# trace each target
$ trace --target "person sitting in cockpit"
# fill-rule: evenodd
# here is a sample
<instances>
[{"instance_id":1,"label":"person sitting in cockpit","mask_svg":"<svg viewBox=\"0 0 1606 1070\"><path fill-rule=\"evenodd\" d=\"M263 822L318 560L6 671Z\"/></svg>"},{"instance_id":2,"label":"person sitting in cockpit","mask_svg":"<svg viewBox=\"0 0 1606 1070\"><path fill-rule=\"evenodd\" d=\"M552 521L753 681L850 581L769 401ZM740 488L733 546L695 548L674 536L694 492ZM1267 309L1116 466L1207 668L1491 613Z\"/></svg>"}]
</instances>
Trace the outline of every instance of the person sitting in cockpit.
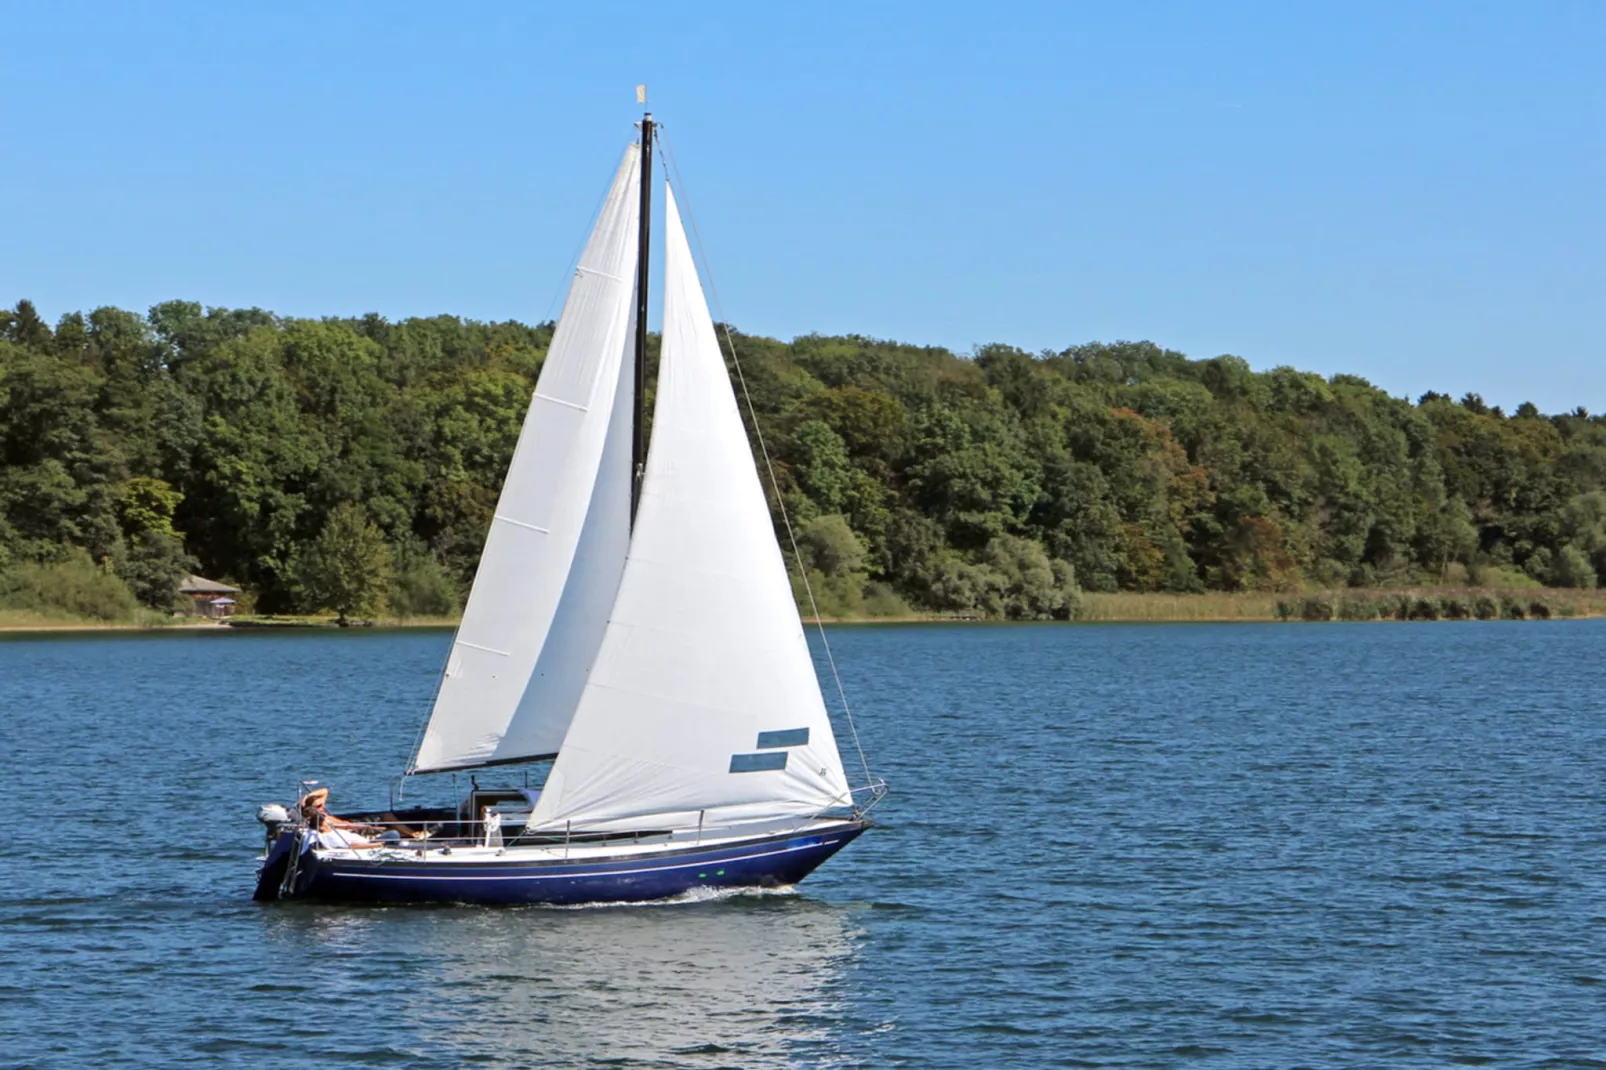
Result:
<instances>
[{"instance_id":1,"label":"person sitting in cockpit","mask_svg":"<svg viewBox=\"0 0 1606 1070\"><path fill-rule=\"evenodd\" d=\"M328 812L326 805L330 789L318 788L305 795L300 802L300 809L309 829L317 836L318 845L327 849L363 849L383 846L378 842L362 838L356 833L380 831L373 826L355 823Z\"/></svg>"}]
</instances>

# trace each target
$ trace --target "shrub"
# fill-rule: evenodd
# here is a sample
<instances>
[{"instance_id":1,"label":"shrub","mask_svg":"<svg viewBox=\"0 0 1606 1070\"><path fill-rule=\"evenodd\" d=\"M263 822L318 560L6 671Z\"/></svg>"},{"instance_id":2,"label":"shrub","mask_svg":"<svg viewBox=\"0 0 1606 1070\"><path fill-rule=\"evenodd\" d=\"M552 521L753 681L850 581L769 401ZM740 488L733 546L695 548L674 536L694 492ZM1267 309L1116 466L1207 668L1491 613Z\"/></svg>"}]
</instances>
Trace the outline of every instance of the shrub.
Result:
<instances>
[{"instance_id":1,"label":"shrub","mask_svg":"<svg viewBox=\"0 0 1606 1070\"><path fill-rule=\"evenodd\" d=\"M1052 558L1035 542L1003 534L992 539L975 562L951 550L934 556L925 567L924 581L932 603L939 609L994 618L1025 620L1072 619L1079 615L1082 600L1072 567L1062 559Z\"/></svg>"},{"instance_id":2,"label":"shrub","mask_svg":"<svg viewBox=\"0 0 1606 1070\"><path fill-rule=\"evenodd\" d=\"M1076 616L1081 597L1071 565L1063 560L1050 558L1040 544L1030 540L1004 535L992 539L983 554L983 560L1001 580L1002 615L1010 619L1070 619Z\"/></svg>"},{"instance_id":3,"label":"shrub","mask_svg":"<svg viewBox=\"0 0 1606 1070\"><path fill-rule=\"evenodd\" d=\"M1439 620L1439 608L1433 600L1425 597L1418 597L1413 600L1408 611L1408 620Z\"/></svg>"},{"instance_id":4,"label":"shrub","mask_svg":"<svg viewBox=\"0 0 1606 1070\"><path fill-rule=\"evenodd\" d=\"M1331 621L1334 616L1334 607L1332 601L1324 597L1308 597L1302 600L1300 611L1301 619L1308 621Z\"/></svg>"},{"instance_id":5,"label":"shrub","mask_svg":"<svg viewBox=\"0 0 1606 1070\"><path fill-rule=\"evenodd\" d=\"M1514 588L1532 588L1542 586L1539 582L1525 572L1511 567L1484 564L1475 566L1470 570L1472 581L1476 586L1499 589Z\"/></svg>"},{"instance_id":6,"label":"shrub","mask_svg":"<svg viewBox=\"0 0 1606 1070\"><path fill-rule=\"evenodd\" d=\"M909 615L910 610L907 604L886 584L878 582L871 582L864 588L863 611L867 617L896 617Z\"/></svg>"},{"instance_id":7,"label":"shrub","mask_svg":"<svg viewBox=\"0 0 1606 1070\"><path fill-rule=\"evenodd\" d=\"M140 609L138 601L125 583L115 575L96 566L84 550L75 547L64 560L51 564L24 564L15 566L0 576L0 607L40 613L45 615L87 618L108 621L119 621L131 619Z\"/></svg>"},{"instance_id":8,"label":"shrub","mask_svg":"<svg viewBox=\"0 0 1606 1070\"><path fill-rule=\"evenodd\" d=\"M427 551L420 553L403 553L401 563L393 579L388 598L389 611L398 618L443 617L454 615L459 607L457 590L449 574Z\"/></svg>"},{"instance_id":9,"label":"shrub","mask_svg":"<svg viewBox=\"0 0 1606 1070\"><path fill-rule=\"evenodd\" d=\"M1472 615L1472 608L1467 601L1457 596L1445 596L1439 599L1439 611L1442 618L1448 620L1463 620L1470 619Z\"/></svg>"},{"instance_id":10,"label":"shrub","mask_svg":"<svg viewBox=\"0 0 1606 1070\"><path fill-rule=\"evenodd\" d=\"M1549 581L1553 586L1571 588L1594 588L1597 584L1597 578L1594 566L1590 560L1589 556L1576 546L1569 545L1561 548L1552 560L1548 576Z\"/></svg>"},{"instance_id":11,"label":"shrub","mask_svg":"<svg viewBox=\"0 0 1606 1070\"><path fill-rule=\"evenodd\" d=\"M807 573L807 587L800 576L794 576L792 580L794 599L802 613L817 612L819 616L830 618L856 618L864 615L864 584L862 574L827 575L814 568ZM811 590L814 600L811 608L808 595Z\"/></svg>"},{"instance_id":12,"label":"shrub","mask_svg":"<svg viewBox=\"0 0 1606 1070\"><path fill-rule=\"evenodd\" d=\"M1494 599L1485 595L1476 598L1473 605L1473 612L1475 617L1480 620L1489 620L1498 618L1500 614L1500 606Z\"/></svg>"},{"instance_id":13,"label":"shrub","mask_svg":"<svg viewBox=\"0 0 1606 1070\"><path fill-rule=\"evenodd\" d=\"M1380 612L1380 603L1374 599L1361 597L1348 597L1339 602L1337 613L1338 619L1349 621L1369 621L1378 619Z\"/></svg>"},{"instance_id":14,"label":"shrub","mask_svg":"<svg viewBox=\"0 0 1606 1070\"><path fill-rule=\"evenodd\" d=\"M1512 597L1506 597L1501 600L1501 614L1505 619L1520 620L1527 619L1527 609L1523 603Z\"/></svg>"},{"instance_id":15,"label":"shrub","mask_svg":"<svg viewBox=\"0 0 1606 1070\"><path fill-rule=\"evenodd\" d=\"M797 533L798 548L808 568L833 576L865 572L867 551L861 539L843 516L833 514L816 517L799 525Z\"/></svg>"},{"instance_id":16,"label":"shrub","mask_svg":"<svg viewBox=\"0 0 1606 1070\"><path fill-rule=\"evenodd\" d=\"M1549 619L1551 616L1551 611L1547 603L1538 600L1534 600L1529 604L1528 609L1529 616L1534 619Z\"/></svg>"}]
</instances>

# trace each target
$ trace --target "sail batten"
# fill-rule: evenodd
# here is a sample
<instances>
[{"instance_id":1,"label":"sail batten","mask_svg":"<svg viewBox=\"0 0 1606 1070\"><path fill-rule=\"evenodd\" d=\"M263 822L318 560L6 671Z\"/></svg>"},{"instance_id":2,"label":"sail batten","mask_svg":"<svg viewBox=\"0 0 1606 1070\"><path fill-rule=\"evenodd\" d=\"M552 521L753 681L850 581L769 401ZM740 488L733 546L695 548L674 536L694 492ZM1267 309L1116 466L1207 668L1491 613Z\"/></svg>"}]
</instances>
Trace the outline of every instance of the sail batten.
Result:
<instances>
[{"instance_id":1,"label":"sail batten","mask_svg":"<svg viewBox=\"0 0 1606 1070\"><path fill-rule=\"evenodd\" d=\"M851 799L750 446L672 194L666 194L665 300L657 401L633 534L610 616L554 767L528 824L532 829L565 827L621 830L805 817ZM765 734L790 741L771 752L784 758L757 763L743 761Z\"/></svg>"},{"instance_id":2,"label":"sail batten","mask_svg":"<svg viewBox=\"0 0 1606 1070\"><path fill-rule=\"evenodd\" d=\"M641 152L633 145L626 152L577 268L494 513L476 576L411 772L457 769L555 754L573 713L579 687L568 674L539 671L554 636L562 636L566 662L577 659L588 666L602 629L590 628L591 649L583 649L570 623L607 613L622 566L628 535L628 481L622 483L626 503L622 521L616 505L623 477L606 473L605 454L617 452L615 423L622 389L627 413L633 388L621 372L631 341Z\"/></svg>"}]
</instances>

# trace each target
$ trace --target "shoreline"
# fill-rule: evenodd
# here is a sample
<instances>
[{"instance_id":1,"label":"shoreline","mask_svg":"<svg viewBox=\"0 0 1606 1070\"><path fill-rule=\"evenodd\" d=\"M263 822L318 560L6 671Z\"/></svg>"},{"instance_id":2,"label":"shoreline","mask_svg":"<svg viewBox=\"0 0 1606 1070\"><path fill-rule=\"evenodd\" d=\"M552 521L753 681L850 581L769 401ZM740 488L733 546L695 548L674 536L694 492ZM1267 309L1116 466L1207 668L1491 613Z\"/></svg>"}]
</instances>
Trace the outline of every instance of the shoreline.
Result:
<instances>
[{"instance_id":1,"label":"shoreline","mask_svg":"<svg viewBox=\"0 0 1606 1070\"><path fill-rule=\"evenodd\" d=\"M1083 624L1375 621L1526 619L1592 619L1606 617L1606 589L1527 588L1362 588L1280 593L1246 592L1191 594L1137 593L1084 593L1078 618L1060 623ZM235 623L207 620L105 622L88 619L73 620L0 611L0 635L114 632L256 633L276 631L456 628L460 617L380 619L347 629L338 628L333 618L296 616L235 618ZM950 624L1020 623L968 616L911 613L884 617L803 617L805 625Z\"/></svg>"}]
</instances>

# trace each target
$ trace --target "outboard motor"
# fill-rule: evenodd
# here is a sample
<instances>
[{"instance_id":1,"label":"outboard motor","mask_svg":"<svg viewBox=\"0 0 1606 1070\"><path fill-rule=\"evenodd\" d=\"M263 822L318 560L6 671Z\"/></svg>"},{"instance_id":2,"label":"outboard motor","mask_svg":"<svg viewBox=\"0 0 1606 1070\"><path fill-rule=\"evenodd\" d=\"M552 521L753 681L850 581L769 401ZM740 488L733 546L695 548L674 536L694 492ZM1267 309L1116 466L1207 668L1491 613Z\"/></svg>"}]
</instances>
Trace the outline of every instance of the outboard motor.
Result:
<instances>
[{"instance_id":1,"label":"outboard motor","mask_svg":"<svg viewBox=\"0 0 1606 1070\"><path fill-rule=\"evenodd\" d=\"M292 823L292 816L287 808L279 804L263 804L257 814L257 820L265 826L267 845L271 847L272 843L279 834L282 828Z\"/></svg>"}]
</instances>

